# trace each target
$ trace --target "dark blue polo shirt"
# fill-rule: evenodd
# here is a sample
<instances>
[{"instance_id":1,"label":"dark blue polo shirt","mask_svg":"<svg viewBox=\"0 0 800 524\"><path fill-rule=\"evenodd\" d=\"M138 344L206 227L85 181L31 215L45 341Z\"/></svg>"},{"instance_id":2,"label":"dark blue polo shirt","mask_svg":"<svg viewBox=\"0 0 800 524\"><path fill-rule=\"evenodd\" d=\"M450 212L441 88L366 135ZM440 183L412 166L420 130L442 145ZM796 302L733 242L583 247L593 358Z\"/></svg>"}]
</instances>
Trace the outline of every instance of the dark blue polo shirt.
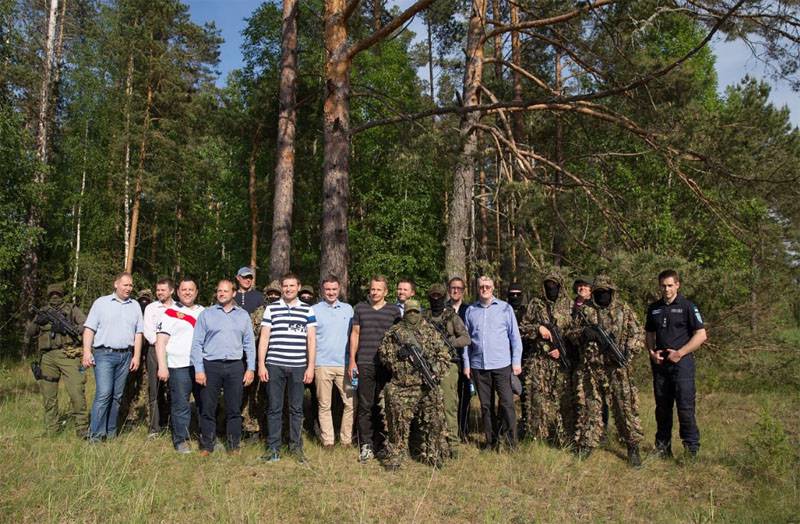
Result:
<instances>
[{"instance_id":1,"label":"dark blue polo shirt","mask_svg":"<svg viewBox=\"0 0 800 524\"><path fill-rule=\"evenodd\" d=\"M679 293L674 301L668 305L662 299L651 304L648 308L646 317L645 330L650 333L655 332L656 336L656 349L664 349L669 348L677 350L686 344L697 330L705 328L702 317L697 306Z\"/></svg>"}]
</instances>

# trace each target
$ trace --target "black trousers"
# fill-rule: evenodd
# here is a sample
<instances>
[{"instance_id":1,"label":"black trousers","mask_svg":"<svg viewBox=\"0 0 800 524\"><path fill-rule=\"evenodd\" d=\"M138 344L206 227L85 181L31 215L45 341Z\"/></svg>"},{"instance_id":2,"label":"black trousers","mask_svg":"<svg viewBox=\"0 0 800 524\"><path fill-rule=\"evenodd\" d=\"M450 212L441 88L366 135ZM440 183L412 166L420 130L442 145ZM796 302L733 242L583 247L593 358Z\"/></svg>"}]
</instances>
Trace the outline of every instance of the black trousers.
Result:
<instances>
[{"instance_id":1,"label":"black trousers","mask_svg":"<svg viewBox=\"0 0 800 524\"><path fill-rule=\"evenodd\" d=\"M513 394L511 387L511 378L512 370L511 366L493 370L471 369L480 401L482 421L487 444L491 446L498 444L498 437L505 439L508 444L513 447L517 442L517 428ZM496 434L493 421L502 416L500 435ZM499 401L499 413L495 413L493 392L497 394Z\"/></svg>"},{"instance_id":2,"label":"black trousers","mask_svg":"<svg viewBox=\"0 0 800 524\"><path fill-rule=\"evenodd\" d=\"M356 412L357 420L359 444L362 445L366 444L377 450L382 446L385 441L384 418L378 401L381 393L387 382L387 372L380 364L366 363L357 363L359 381L357 391L357 408Z\"/></svg>"},{"instance_id":3,"label":"black trousers","mask_svg":"<svg viewBox=\"0 0 800 524\"><path fill-rule=\"evenodd\" d=\"M158 369L158 365L157 354L155 346L147 344L145 350L146 354L145 363L147 369L149 416L150 414L149 427L149 433L159 433L168 423L168 416L170 411L168 399L168 384L159 380L157 375Z\"/></svg>"},{"instance_id":4,"label":"black trousers","mask_svg":"<svg viewBox=\"0 0 800 524\"><path fill-rule=\"evenodd\" d=\"M679 435L684 445L688 450L696 452L699 448L700 433L696 423L695 410L696 395L695 376L695 361L694 356L690 354L680 360L677 364L665 363L660 365L652 364L654 393L656 408L655 412L657 425L656 440L656 446L670 445L673 425L673 406L676 406L679 425Z\"/></svg>"},{"instance_id":5,"label":"black trousers","mask_svg":"<svg viewBox=\"0 0 800 524\"><path fill-rule=\"evenodd\" d=\"M470 388L471 380L466 378L463 374L463 367L459 365L459 377L457 389L458 399L458 407L457 416L459 432L459 436L463 439L467 439L469 432L468 425L471 397L472 394Z\"/></svg>"},{"instance_id":6,"label":"black trousers","mask_svg":"<svg viewBox=\"0 0 800 524\"><path fill-rule=\"evenodd\" d=\"M237 449L241 440L242 424L242 418L240 410L243 392L243 379L246 366L242 360L213 361L204 360L204 367L207 380L206 385L201 391L200 419L201 439L201 448L210 452L214 450L216 431L216 414L220 392L224 390L227 444L229 449Z\"/></svg>"},{"instance_id":7,"label":"black trousers","mask_svg":"<svg viewBox=\"0 0 800 524\"><path fill-rule=\"evenodd\" d=\"M289 407L290 449L295 450L302 450L301 430L303 421L303 410L304 388L303 378L306 367L290 367L267 364L269 379L267 384L269 401L267 416L268 436L268 447L274 451L279 450L281 443L284 403L284 395L288 392Z\"/></svg>"}]
</instances>

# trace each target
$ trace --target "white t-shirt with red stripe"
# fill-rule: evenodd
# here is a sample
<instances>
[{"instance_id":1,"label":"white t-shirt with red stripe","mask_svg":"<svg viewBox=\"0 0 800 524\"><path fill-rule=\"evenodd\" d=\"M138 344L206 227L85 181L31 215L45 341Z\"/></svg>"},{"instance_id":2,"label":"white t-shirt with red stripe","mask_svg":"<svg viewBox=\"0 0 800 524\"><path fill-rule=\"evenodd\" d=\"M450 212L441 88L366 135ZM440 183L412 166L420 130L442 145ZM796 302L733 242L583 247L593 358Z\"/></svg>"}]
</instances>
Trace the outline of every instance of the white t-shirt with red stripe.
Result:
<instances>
[{"instance_id":1,"label":"white t-shirt with red stripe","mask_svg":"<svg viewBox=\"0 0 800 524\"><path fill-rule=\"evenodd\" d=\"M179 368L191 366L190 357L193 335L197 318L205 308L196 304L190 308L179 304L175 304L164 311L157 326L157 334L163 333L170 336L166 346L167 368Z\"/></svg>"}]
</instances>

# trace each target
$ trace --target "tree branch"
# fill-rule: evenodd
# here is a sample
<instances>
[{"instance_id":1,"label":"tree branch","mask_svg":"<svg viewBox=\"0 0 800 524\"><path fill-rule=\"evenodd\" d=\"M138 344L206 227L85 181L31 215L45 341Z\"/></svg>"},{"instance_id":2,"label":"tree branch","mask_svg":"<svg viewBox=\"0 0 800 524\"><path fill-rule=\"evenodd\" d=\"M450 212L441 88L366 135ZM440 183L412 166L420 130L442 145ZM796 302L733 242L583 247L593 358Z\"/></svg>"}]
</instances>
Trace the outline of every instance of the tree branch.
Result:
<instances>
[{"instance_id":1,"label":"tree branch","mask_svg":"<svg viewBox=\"0 0 800 524\"><path fill-rule=\"evenodd\" d=\"M348 59L352 60L357 54L371 47L379 42L401 26L419 12L425 9L432 4L435 0L417 0L416 2L396 17L389 23L365 38L352 45L348 52ZM350 1L355 3L355 0Z\"/></svg>"}]
</instances>

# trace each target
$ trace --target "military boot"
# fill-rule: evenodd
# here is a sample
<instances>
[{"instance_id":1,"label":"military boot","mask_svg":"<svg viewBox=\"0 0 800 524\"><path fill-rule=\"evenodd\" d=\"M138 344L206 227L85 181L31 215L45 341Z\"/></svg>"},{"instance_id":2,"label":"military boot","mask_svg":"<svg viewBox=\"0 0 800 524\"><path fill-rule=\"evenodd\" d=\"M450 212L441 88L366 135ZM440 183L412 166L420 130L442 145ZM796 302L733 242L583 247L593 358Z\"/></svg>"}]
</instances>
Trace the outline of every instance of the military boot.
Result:
<instances>
[{"instance_id":1,"label":"military boot","mask_svg":"<svg viewBox=\"0 0 800 524\"><path fill-rule=\"evenodd\" d=\"M631 466L635 468L638 468L642 466L642 464L638 445L634 445L632 446L628 446L628 461Z\"/></svg>"}]
</instances>

